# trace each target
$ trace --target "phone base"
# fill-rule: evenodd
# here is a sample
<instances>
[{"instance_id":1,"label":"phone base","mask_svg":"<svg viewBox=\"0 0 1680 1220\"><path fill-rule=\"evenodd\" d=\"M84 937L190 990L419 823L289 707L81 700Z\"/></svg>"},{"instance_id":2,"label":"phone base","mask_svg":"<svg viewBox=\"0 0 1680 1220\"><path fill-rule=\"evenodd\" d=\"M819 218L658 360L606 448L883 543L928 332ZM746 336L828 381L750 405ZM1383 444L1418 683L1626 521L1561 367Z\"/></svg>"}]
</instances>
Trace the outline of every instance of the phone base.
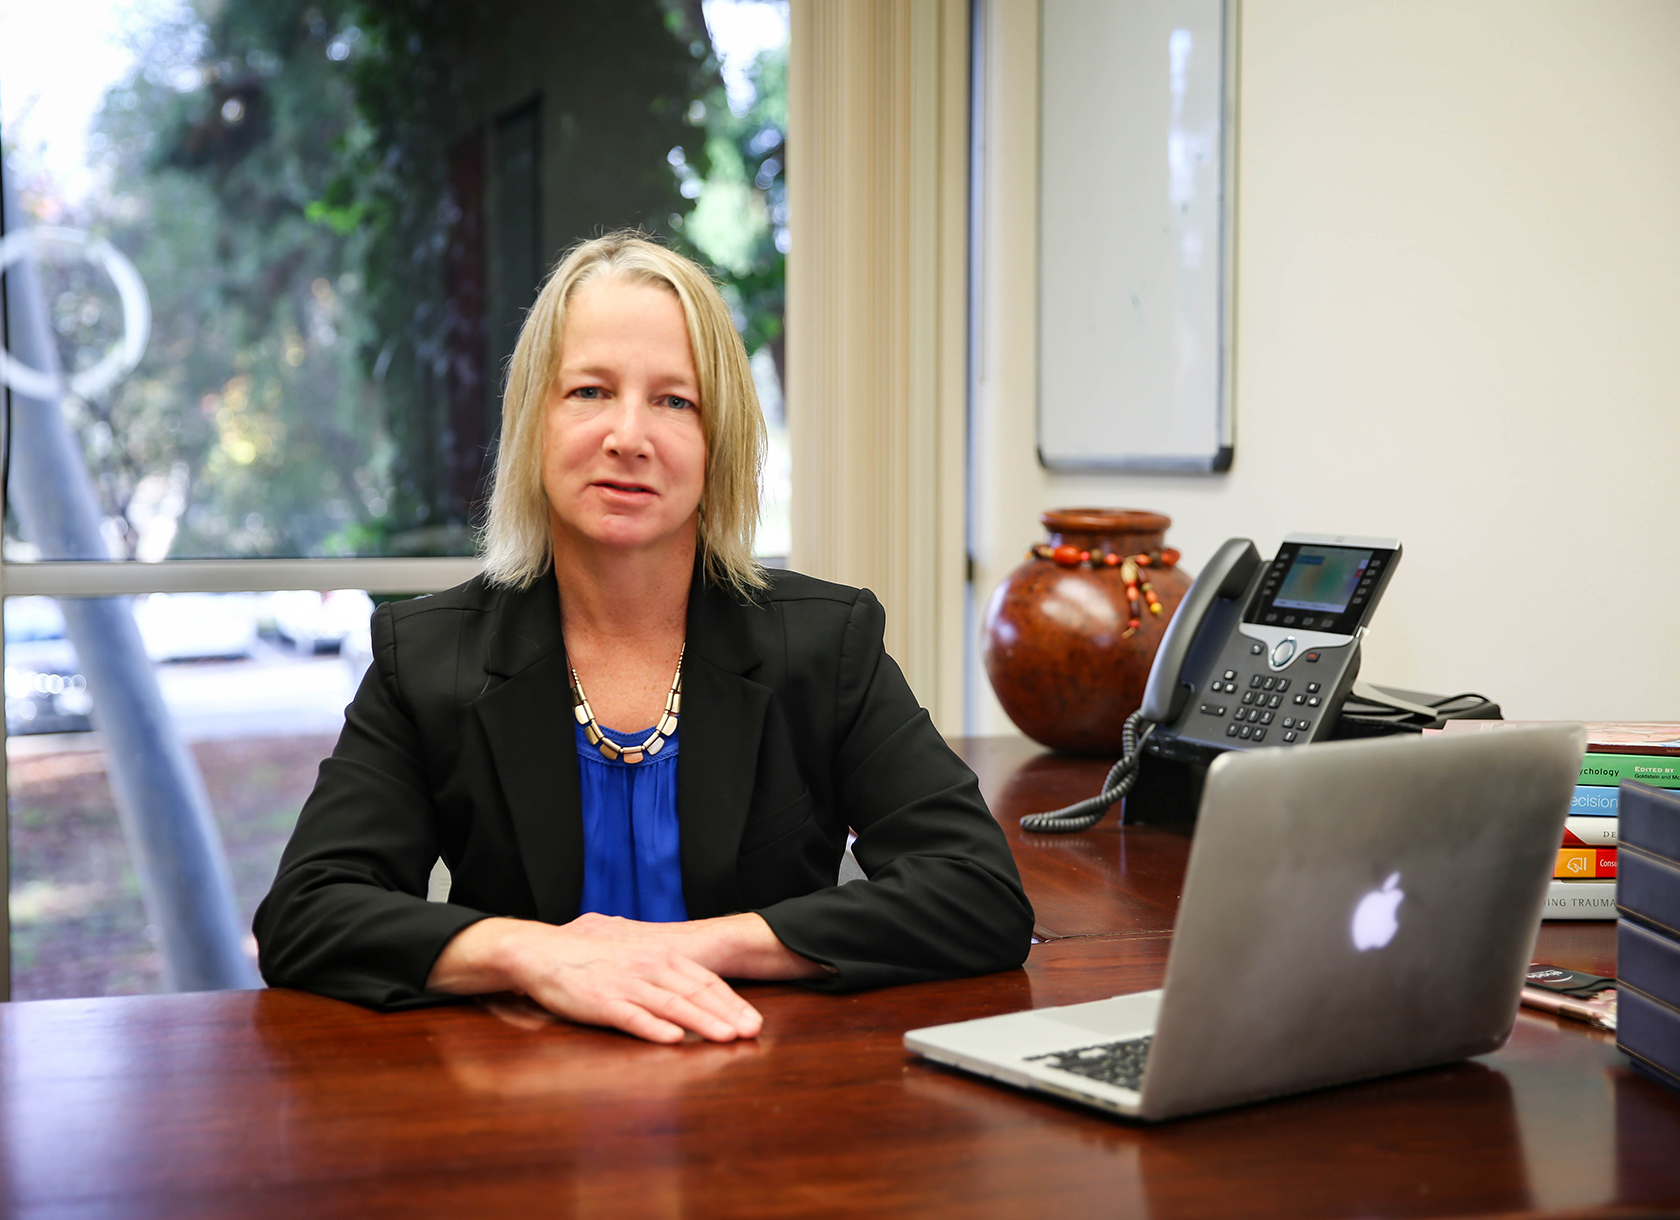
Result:
<instances>
[{"instance_id":1,"label":"phone base","mask_svg":"<svg viewBox=\"0 0 1680 1220\"><path fill-rule=\"evenodd\" d=\"M1149 825L1186 834L1192 833L1196 822L1208 763L1162 757L1145 746L1134 787L1123 800L1121 825Z\"/></svg>"},{"instance_id":2,"label":"phone base","mask_svg":"<svg viewBox=\"0 0 1680 1220\"><path fill-rule=\"evenodd\" d=\"M1122 825L1148 825L1190 834L1194 830L1207 769L1223 750L1180 738L1169 737L1145 743L1135 783L1122 806ZM1500 705L1473 694L1450 700L1425 692L1395 691L1409 701L1436 707L1437 719L1423 724L1420 716L1355 697L1347 698L1327 735L1331 741L1417 732L1426 727L1439 727L1448 719L1502 719Z\"/></svg>"}]
</instances>

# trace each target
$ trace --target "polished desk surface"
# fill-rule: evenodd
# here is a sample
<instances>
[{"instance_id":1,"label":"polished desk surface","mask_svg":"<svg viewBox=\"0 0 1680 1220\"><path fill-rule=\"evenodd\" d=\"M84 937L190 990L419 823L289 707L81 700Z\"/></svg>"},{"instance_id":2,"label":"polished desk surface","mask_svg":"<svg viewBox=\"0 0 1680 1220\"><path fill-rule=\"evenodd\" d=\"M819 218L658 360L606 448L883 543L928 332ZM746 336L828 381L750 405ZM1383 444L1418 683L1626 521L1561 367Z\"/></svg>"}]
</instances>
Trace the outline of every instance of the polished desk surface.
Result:
<instances>
[{"instance_id":1,"label":"polished desk surface","mask_svg":"<svg viewBox=\"0 0 1680 1220\"><path fill-rule=\"evenodd\" d=\"M1507 1048L1463 1064L1181 1121L1150 1129L951 1073L906 1055L899 1039L906 1028L1159 986L1188 845L1167 831L1106 826L1080 837L1022 840L1014 817L1086 794L1101 777L1102 765L1040 758L1018 741L962 742L1013 842L1038 913L1041 939L1021 971L835 998L777 984L745 987L767 1019L756 1043L663 1047L545 1020L525 1010L467 1005L388 1016L285 990L0 1004L0 1140L7 1216L813 1216L833 1214L1414 1216L1537 1212L1660 1214L1680 1203L1680 1097L1631 1072L1607 1035L1525 1010ZM1611 924L1546 924L1539 953L1557 963L1608 973L1615 956Z\"/></svg>"}]
</instances>

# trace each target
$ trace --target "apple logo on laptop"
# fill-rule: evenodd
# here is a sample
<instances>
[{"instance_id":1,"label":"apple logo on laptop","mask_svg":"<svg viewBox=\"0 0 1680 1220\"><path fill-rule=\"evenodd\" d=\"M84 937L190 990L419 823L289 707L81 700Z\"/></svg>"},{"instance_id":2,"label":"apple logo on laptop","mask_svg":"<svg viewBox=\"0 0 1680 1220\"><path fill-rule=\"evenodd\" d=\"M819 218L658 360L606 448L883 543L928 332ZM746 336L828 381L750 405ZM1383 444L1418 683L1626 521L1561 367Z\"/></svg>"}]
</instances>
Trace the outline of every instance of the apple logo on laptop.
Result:
<instances>
[{"instance_id":1,"label":"apple logo on laptop","mask_svg":"<svg viewBox=\"0 0 1680 1220\"><path fill-rule=\"evenodd\" d=\"M1356 907L1352 923L1352 936L1355 947L1361 952L1386 946L1398 931L1397 909L1404 897L1404 892L1397 888L1401 875L1396 871L1388 877L1381 888L1365 894Z\"/></svg>"}]
</instances>

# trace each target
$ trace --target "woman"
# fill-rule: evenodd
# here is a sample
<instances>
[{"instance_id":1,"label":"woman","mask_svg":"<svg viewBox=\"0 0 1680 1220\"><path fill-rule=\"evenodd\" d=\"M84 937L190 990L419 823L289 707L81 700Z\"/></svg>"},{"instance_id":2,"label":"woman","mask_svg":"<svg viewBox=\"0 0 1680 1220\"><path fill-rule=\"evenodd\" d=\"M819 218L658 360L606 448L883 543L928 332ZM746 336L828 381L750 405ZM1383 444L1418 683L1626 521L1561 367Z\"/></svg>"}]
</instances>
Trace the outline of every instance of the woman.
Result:
<instances>
[{"instance_id":1,"label":"woman","mask_svg":"<svg viewBox=\"0 0 1680 1220\"><path fill-rule=\"evenodd\" d=\"M573 249L547 281L523 328L511 363L481 577L443 594L381 607L373 620L374 659L254 922L266 980L391 1009L498 990L524 993L558 1015L660 1041L755 1036L761 1019L722 979L801 979L839 991L1012 967L1024 960L1033 919L1007 846L968 769L949 751L883 648L883 611L870 593L760 568L750 558L765 434L743 347L715 285L688 260L632 234L613 234ZM427 876L440 855L453 875L448 903L426 902ZM867 882L835 885L849 827Z\"/></svg>"}]
</instances>

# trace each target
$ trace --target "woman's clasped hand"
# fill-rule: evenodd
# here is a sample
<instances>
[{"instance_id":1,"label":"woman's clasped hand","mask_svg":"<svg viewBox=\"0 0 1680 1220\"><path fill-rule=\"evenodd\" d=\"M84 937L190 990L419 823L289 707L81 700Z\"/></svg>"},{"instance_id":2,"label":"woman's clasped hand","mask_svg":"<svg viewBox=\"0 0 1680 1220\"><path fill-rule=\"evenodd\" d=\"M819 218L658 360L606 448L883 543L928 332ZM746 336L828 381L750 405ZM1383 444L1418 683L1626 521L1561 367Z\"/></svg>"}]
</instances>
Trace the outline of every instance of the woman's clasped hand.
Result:
<instances>
[{"instance_id":1,"label":"woman's clasped hand","mask_svg":"<svg viewBox=\"0 0 1680 1220\"><path fill-rule=\"evenodd\" d=\"M692 1032L713 1042L757 1036L763 1017L725 982L720 972L764 978L775 966L767 960L758 971L750 959L777 957L780 946L764 920L750 914L663 925L588 912L562 926L510 919L487 919L469 927L452 941L432 972L431 985L439 991L474 993L508 991L526 995L553 1013L575 1021L613 1027L654 1042L675 1042ZM822 972L809 963L787 962L790 977Z\"/></svg>"}]
</instances>

